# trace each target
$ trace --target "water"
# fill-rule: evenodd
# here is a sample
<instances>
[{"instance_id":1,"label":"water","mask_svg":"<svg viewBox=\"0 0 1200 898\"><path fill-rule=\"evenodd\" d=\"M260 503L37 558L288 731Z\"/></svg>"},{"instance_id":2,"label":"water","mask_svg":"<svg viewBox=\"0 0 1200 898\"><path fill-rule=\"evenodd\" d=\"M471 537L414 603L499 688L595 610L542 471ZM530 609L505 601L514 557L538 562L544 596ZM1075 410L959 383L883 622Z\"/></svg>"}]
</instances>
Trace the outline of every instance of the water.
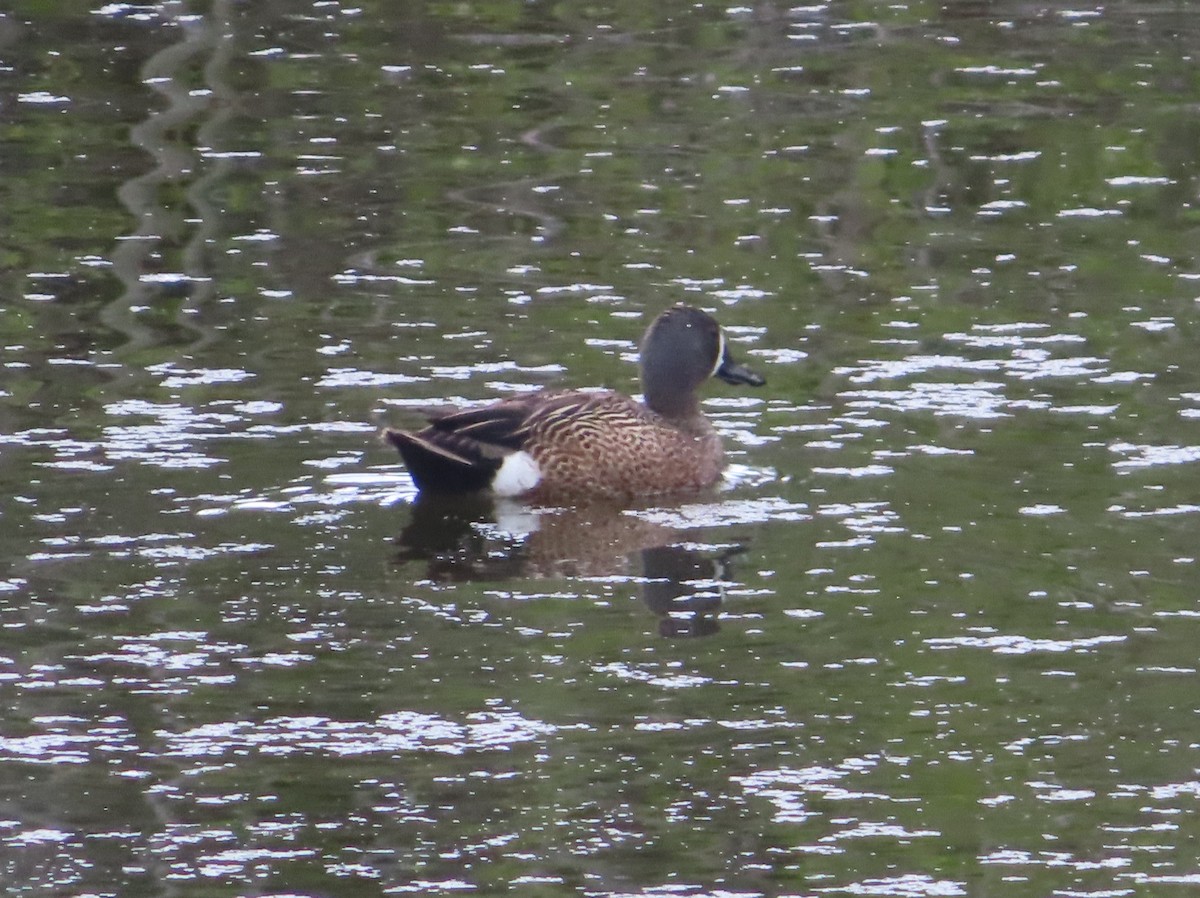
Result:
<instances>
[{"instance_id":1,"label":"water","mask_svg":"<svg viewBox=\"0 0 1200 898\"><path fill-rule=\"evenodd\" d=\"M0 870L12 894L187 894L876 895L1173 895L1194 888L1197 776L1196 429L1200 390L1191 351L1197 320L1194 20L1184 8L989 5L597 6L87 5L18 3L0 18L0 292L0 694ZM740 355L769 378L753 395L714 385L704 408L725 435L732 466L715 492L623 508L420 502L378 428L412 422L430 401L476 402L545 385L636 388L636 340L659 309L681 299L715 310Z\"/></svg>"}]
</instances>

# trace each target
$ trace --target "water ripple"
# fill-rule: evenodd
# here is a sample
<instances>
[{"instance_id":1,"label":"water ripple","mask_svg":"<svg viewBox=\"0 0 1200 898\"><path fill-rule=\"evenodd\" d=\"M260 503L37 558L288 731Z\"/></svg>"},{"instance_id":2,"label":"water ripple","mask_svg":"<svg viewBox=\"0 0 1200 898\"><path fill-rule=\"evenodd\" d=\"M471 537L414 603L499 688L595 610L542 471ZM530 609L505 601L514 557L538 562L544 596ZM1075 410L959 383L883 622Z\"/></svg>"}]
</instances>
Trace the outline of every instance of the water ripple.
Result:
<instances>
[{"instance_id":1,"label":"water ripple","mask_svg":"<svg viewBox=\"0 0 1200 898\"><path fill-rule=\"evenodd\" d=\"M689 529L699 527L720 527L770 521L802 521L811 519L807 504L789 502L779 497L769 497L760 499L738 500L718 503L688 504L673 508L658 508L643 510L631 510L624 513L649 522L678 529Z\"/></svg>"},{"instance_id":2,"label":"water ripple","mask_svg":"<svg viewBox=\"0 0 1200 898\"><path fill-rule=\"evenodd\" d=\"M1110 451L1124 457L1112 465L1118 469L1137 469L1190 463L1200 460L1200 446L1159 445L1137 444L1121 442L1110 445Z\"/></svg>"},{"instance_id":3,"label":"water ripple","mask_svg":"<svg viewBox=\"0 0 1200 898\"><path fill-rule=\"evenodd\" d=\"M467 714L462 721L413 711L402 711L384 715L373 721L340 721L322 717L279 717L261 721L232 721L203 725L181 733L158 733L164 742L164 755L213 758L252 751L271 756L285 756L300 753L318 753L341 757L400 752L428 752L445 755L459 755L479 751L504 751L518 744L541 739L558 732L561 728L511 712L482 712Z\"/></svg>"},{"instance_id":4,"label":"water ripple","mask_svg":"<svg viewBox=\"0 0 1200 898\"><path fill-rule=\"evenodd\" d=\"M1067 639L1032 638L1016 634L994 634L990 635L967 635L952 637L926 638L925 644L935 649L957 648L961 647L986 649L999 654L1065 653L1088 653L1102 645L1126 642L1127 635L1105 635Z\"/></svg>"}]
</instances>

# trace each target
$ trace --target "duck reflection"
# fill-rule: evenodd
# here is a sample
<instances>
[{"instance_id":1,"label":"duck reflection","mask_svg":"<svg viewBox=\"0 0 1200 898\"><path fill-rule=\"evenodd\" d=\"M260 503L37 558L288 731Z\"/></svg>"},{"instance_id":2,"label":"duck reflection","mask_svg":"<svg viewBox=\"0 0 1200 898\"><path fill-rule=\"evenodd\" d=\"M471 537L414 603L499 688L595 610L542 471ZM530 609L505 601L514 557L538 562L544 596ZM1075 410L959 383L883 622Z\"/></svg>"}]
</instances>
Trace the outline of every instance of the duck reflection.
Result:
<instances>
[{"instance_id":1,"label":"duck reflection","mask_svg":"<svg viewBox=\"0 0 1200 898\"><path fill-rule=\"evenodd\" d=\"M727 549L715 558L677 545L667 545L641 549L644 581L643 599L652 612L659 616L659 632L666 637L695 637L711 635L719 630L718 617L723 602L729 561L732 557L745 551L741 545Z\"/></svg>"},{"instance_id":2,"label":"duck reflection","mask_svg":"<svg viewBox=\"0 0 1200 898\"><path fill-rule=\"evenodd\" d=\"M712 553L685 544L685 530L638 516L630 506L599 503L567 508L536 508L474 496L420 496L412 507L412 517L397 539L396 564L424 563L426 578L441 583L550 578L629 576L639 582L644 603L659 619L659 633L672 638L707 636L716 632L731 560L746 550L740 544Z\"/></svg>"}]
</instances>

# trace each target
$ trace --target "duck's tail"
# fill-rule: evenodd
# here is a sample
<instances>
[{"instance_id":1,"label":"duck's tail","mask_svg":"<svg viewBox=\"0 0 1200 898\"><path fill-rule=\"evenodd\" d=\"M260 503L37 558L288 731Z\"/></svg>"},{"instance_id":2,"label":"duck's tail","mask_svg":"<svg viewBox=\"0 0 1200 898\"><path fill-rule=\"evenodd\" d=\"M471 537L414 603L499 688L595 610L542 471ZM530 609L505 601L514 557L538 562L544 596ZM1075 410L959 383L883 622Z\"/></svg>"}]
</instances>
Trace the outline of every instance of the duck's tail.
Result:
<instances>
[{"instance_id":1,"label":"duck's tail","mask_svg":"<svg viewBox=\"0 0 1200 898\"><path fill-rule=\"evenodd\" d=\"M489 487L501 465L502 459L482 453L468 440L448 440L440 433L427 431L416 433L390 428L384 430L383 437L398 450L416 486L423 492L460 493L480 491Z\"/></svg>"}]
</instances>

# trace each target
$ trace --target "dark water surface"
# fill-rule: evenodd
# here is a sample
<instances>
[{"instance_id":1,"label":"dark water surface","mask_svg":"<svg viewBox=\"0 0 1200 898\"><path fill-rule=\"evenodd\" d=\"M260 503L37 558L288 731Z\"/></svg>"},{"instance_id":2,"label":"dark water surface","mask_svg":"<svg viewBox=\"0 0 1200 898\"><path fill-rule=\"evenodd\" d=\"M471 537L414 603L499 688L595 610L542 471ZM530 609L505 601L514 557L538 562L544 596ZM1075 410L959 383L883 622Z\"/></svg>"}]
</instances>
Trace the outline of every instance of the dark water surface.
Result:
<instances>
[{"instance_id":1,"label":"dark water surface","mask_svg":"<svg viewBox=\"0 0 1200 898\"><path fill-rule=\"evenodd\" d=\"M1190 895L1200 881L1195 841L1200 790L1199 553L1200 22L1188 4L653 4L232 2L95 5L14 0L0 20L0 870L11 895L579 894L592 896L1007 895ZM375 436L382 423L410 424L432 399L475 402L546 385L636 388L636 340L656 312L681 299L714 310L768 386L749 393L714 384L705 408L725 435L732 466L718 491L627 508L418 503L406 472Z\"/></svg>"}]
</instances>

